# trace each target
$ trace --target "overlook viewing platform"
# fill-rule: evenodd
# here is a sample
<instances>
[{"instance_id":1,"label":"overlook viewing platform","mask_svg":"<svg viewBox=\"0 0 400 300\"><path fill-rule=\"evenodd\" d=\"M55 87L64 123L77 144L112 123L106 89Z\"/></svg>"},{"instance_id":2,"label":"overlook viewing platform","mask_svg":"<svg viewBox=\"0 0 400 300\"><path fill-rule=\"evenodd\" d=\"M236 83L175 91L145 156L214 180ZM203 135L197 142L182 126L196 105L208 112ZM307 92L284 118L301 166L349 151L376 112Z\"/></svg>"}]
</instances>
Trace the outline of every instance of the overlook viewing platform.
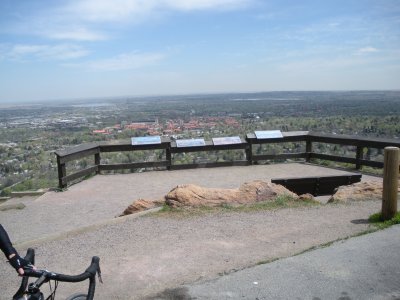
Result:
<instances>
[{"instance_id":1,"label":"overlook viewing platform","mask_svg":"<svg viewBox=\"0 0 400 300\"><path fill-rule=\"evenodd\" d=\"M364 146L382 149L387 146L400 146L399 141L357 138L333 135L327 136L299 132L290 134L284 133L283 138L260 141L250 135L234 146L245 152L251 159L244 162L202 163L185 166L175 166L172 154L176 151L213 151L216 147L209 143L191 148L175 147L175 142L162 140L161 144L134 146L129 143L99 144L84 145L57 152L61 173L60 182L64 185L89 174L99 173L76 184L69 185L61 191L50 191L35 199L14 199L10 201L23 203L25 207L19 210L12 209L0 212L2 225L7 228L17 248L23 252L28 246L37 249L38 257L37 264L72 274L78 272L89 256L98 255L102 260L103 273L107 283L98 287L98 299L129 298L133 295L140 299L179 285L213 278L268 261L297 254L314 247L363 233L371 229L366 218L381 209L381 201L363 201L346 204L325 204L327 198L317 198L323 205L306 207L248 212L213 213L188 218L145 214L118 217L130 204L139 199L157 200L163 198L172 188L182 184L195 184L209 188L238 188L241 184L255 180L269 181L274 178L294 178L352 175L359 165L381 167L383 162L367 160L364 156ZM105 174L100 171L154 167L153 162L141 162L123 165L107 165L101 162L101 152L148 150L153 151L155 147L171 153L171 163L167 161L159 171L140 172L125 174ZM263 144L285 142L299 142L305 144L306 151L302 153L261 154L250 151L259 143ZM354 146L355 157L344 157L312 152L313 143L325 143ZM66 175L66 163L77 159L95 156L95 165L78 173ZM355 164L353 168L345 169L332 168L311 163L316 158ZM13 271L4 264L0 266L0 282L8 282ZM382 182L382 177L362 174L361 182ZM258 161L276 159L282 162L270 164L257 164ZM59 291L61 296L72 292L72 287L67 286ZM8 285L0 287L10 294L14 287ZM301 158L299 162L283 161L294 157ZM16 220L29 220L29 226ZM223 151L230 145L221 145L219 150Z\"/></svg>"},{"instance_id":2,"label":"overlook viewing platform","mask_svg":"<svg viewBox=\"0 0 400 300\"><path fill-rule=\"evenodd\" d=\"M212 188L236 188L245 182L256 180L268 181L272 178L290 177L346 175L350 172L304 163L281 163L279 164L221 167L106 175L99 175L70 186L62 192L51 191L34 200L26 199L15 200L23 203L26 207L20 210L9 210L0 212L2 222L20 251L30 247L37 249L37 265L73 274L78 272L91 255L99 255L106 284L97 286L98 299L110 299L119 296L123 299L129 299L130 295L137 295L139 299L145 299L144 295L152 294L185 282L213 278L219 274L251 266L265 260L293 255L311 247L359 233L369 229L365 218L380 210L380 201L370 201L348 205L327 205L305 208L245 213L210 214L182 218L133 215L117 218L127 206L137 199L160 199L177 185L190 183ZM0 282L8 282L14 271L3 263L0 267ZM65 295L74 291L71 286L62 286L59 290L60 295ZM380 177L362 175L362 181L383 181ZM9 284L1 288L10 293L15 289ZM29 226L25 223L14 220L29 220Z\"/></svg>"},{"instance_id":3,"label":"overlook viewing platform","mask_svg":"<svg viewBox=\"0 0 400 300\"><path fill-rule=\"evenodd\" d=\"M353 164L357 170L364 166L376 168L383 168L383 162L372 160L364 154L365 150L369 151L371 148L381 150L388 146L400 147L400 141L392 139L382 139L343 135L323 134L305 131L279 132L277 136L258 138L255 133L248 133L245 138L235 137L237 142L217 144L213 141L205 141L201 139L202 144L190 144L178 145L179 140L174 140L168 137L159 137L159 143L133 145L131 141L120 141L93 143L76 146L64 150L56 151L58 171L59 188L65 188L70 182L94 173L98 174L104 171L131 169L170 170L233 166L247 166L267 161L274 161L297 160L309 162L315 160L330 161L342 163ZM244 152L243 159L226 161L206 161L182 164L177 164L173 155L195 152L214 152L227 150L238 150ZM115 152L153 151L162 150L161 159L154 161L146 161L112 164L106 164L102 161L101 154ZM339 145L339 147L352 147L352 156L336 155L328 153L322 153L312 146L320 143ZM91 156L94 157L93 164L80 171L67 173L67 163ZM294 143L294 150L281 149L282 153L262 153L261 145L281 144ZM259 147L256 154L255 147ZM272 131L266 131L267 135Z\"/></svg>"},{"instance_id":4,"label":"overlook viewing platform","mask_svg":"<svg viewBox=\"0 0 400 300\"><path fill-rule=\"evenodd\" d=\"M214 188L238 188L241 184L255 180L269 181L273 178L351 175L355 172L314 165L306 163L278 163L280 164L223 167L217 168L205 168L123 174L99 175L70 186L63 192L50 191L39 197L34 202L21 200L26 206L23 210L2 212L2 224L14 224L10 226L12 235L14 230L19 231L24 225L15 224L15 217L37 220L31 222L29 230L16 239L17 243L26 242L40 237L51 236L60 232L67 232L74 229L101 223L119 216L133 201L140 199L156 200L162 198L172 189L178 185L185 184L195 184L203 187ZM363 175L361 181L382 180L379 176ZM43 226L41 220L45 220L51 227Z\"/></svg>"}]
</instances>

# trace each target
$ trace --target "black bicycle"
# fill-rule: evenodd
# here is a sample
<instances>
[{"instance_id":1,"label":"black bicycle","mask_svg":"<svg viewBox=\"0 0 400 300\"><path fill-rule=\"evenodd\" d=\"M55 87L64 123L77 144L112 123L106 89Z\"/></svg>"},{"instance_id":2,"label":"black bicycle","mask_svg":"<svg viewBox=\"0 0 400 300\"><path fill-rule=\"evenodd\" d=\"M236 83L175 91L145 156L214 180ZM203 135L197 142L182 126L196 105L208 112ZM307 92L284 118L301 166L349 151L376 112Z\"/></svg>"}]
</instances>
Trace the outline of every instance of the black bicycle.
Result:
<instances>
[{"instance_id":1,"label":"black bicycle","mask_svg":"<svg viewBox=\"0 0 400 300\"><path fill-rule=\"evenodd\" d=\"M71 276L48 271L46 270L34 270L31 268L25 268L20 287L16 294L14 295L13 300L54 300L58 284L58 282L80 282L89 279L89 286L87 294L82 293L70 295L66 300L92 300L94 297L96 282L96 274L98 275L99 281L102 283L100 266L98 257L94 256L90 265L82 274ZM29 248L25 257L25 259L33 264L35 256L34 249ZM44 283L49 283L50 287L50 294L46 299L40 288ZM38 278L33 282L28 284L30 277ZM53 286L50 282L54 282Z\"/></svg>"}]
</instances>

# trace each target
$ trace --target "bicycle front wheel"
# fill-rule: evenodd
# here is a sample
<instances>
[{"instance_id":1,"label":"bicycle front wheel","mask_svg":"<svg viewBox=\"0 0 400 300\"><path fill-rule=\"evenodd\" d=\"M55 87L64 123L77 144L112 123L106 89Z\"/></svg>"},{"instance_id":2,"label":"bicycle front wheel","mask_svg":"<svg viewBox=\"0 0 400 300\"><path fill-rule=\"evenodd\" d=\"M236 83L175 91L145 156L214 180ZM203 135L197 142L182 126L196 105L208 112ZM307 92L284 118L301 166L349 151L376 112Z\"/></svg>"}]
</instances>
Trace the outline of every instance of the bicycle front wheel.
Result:
<instances>
[{"instance_id":1,"label":"bicycle front wheel","mask_svg":"<svg viewBox=\"0 0 400 300\"><path fill-rule=\"evenodd\" d=\"M87 295L82 293L76 293L78 294L74 294L68 297L66 300L85 300L87 299Z\"/></svg>"}]
</instances>

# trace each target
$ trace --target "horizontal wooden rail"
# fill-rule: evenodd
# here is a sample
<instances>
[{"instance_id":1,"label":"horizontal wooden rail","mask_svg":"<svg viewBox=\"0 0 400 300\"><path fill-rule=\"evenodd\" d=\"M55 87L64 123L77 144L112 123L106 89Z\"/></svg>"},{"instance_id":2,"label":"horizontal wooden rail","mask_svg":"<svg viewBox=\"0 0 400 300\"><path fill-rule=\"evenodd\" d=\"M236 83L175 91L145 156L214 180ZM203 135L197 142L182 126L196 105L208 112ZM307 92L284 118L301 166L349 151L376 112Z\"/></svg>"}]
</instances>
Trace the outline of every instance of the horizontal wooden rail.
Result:
<instances>
[{"instance_id":1,"label":"horizontal wooden rail","mask_svg":"<svg viewBox=\"0 0 400 300\"><path fill-rule=\"evenodd\" d=\"M367 166L377 168L382 168L384 167L384 163L382 162L366 160L360 160L360 164L364 166Z\"/></svg>"},{"instance_id":2,"label":"horizontal wooden rail","mask_svg":"<svg viewBox=\"0 0 400 300\"><path fill-rule=\"evenodd\" d=\"M60 163L65 163L70 161L79 159L100 153L99 147L96 145L83 145L87 147L83 147L76 149L76 152L68 153L67 151L64 155L57 153L56 153L60 158Z\"/></svg>"},{"instance_id":3,"label":"horizontal wooden rail","mask_svg":"<svg viewBox=\"0 0 400 300\"><path fill-rule=\"evenodd\" d=\"M105 171L129 169L151 168L182 169L206 167L235 166L249 165L264 160L301 159L308 161L312 159L317 159L354 164L357 170L362 166L366 166L378 168L383 168L383 162L367 160L363 157L364 149L369 148L383 149L388 146L400 147L400 140L369 138L354 136L315 133L304 131L294 131L292 132L282 132L282 137L278 138L261 139L257 139L254 133L247 134L245 139L241 139L241 143L225 145L214 145L212 141L206 141L204 146L186 147L177 147L176 142L167 137L162 137L160 144L142 145L132 145L130 140L113 142L92 143L77 146L64 150L56 151L58 169L59 187L64 188L70 182L88 175ZM246 160L184 164L174 164L173 154L197 152L225 151L228 150L241 150L245 151ZM164 150L165 159L159 161L113 164L101 164L101 153L106 153L132 151L153 151L156 150ZM293 142L305 142L305 152L293 153L263 154L253 154L254 145L288 143ZM344 146L355 146L355 157L345 157L336 155L317 153L312 151L313 143L319 143L336 144ZM90 156L94 157L94 166L90 167L67 176L66 169L66 163L72 161L84 158Z\"/></svg>"},{"instance_id":4,"label":"horizontal wooden rail","mask_svg":"<svg viewBox=\"0 0 400 300\"><path fill-rule=\"evenodd\" d=\"M226 162L209 162L205 163L185 164L176 164L171 166L170 169L173 170L191 169L196 168L211 168L220 167L239 166L247 166L249 162L245 161L230 161Z\"/></svg>"},{"instance_id":5,"label":"horizontal wooden rail","mask_svg":"<svg viewBox=\"0 0 400 300\"><path fill-rule=\"evenodd\" d=\"M400 144L400 141L392 139L368 138L356 136L343 135L327 134L314 133L310 132L307 137L313 142L318 142L336 144L357 146L371 148L383 149L388 146L395 145L397 148Z\"/></svg>"},{"instance_id":6,"label":"horizontal wooden rail","mask_svg":"<svg viewBox=\"0 0 400 300\"><path fill-rule=\"evenodd\" d=\"M261 155L253 155L252 157L253 161L272 160L290 159L303 158L307 158L307 153L285 153L283 154L279 154Z\"/></svg>"},{"instance_id":7,"label":"horizontal wooden rail","mask_svg":"<svg viewBox=\"0 0 400 300\"><path fill-rule=\"evenodd\" d=\"M356 158L344 157L340 156L323 154L317 153L311 153L310 156L311 158L325 160L339 162L343 163L347 163L356 164L357 161Z\"/></svg>"},{"instance_id":8,"label":"horizontal wooden rail","mask_svg":"<svg viewBox=\"0 0 400 300\"><path fill-rule=\"evenodd\" d=\"M152 168L161 167L167 167L168 165L168 161L158 161L154 162L150 162L132 163L112 164L103 165L99 165L99 171L117 170L128 169Z\"/></svg>"},{"instance_id":9,"label":"horizontal wooden rail","mask_svg":"<svg viewBox=\"0 0 400 300\"><path fill-rule=\"evenodd\" d=\"M90 167L72 174L64 177L61 179L63 184L67 184L67 183L75 180L92 174L93 173L98 171L98 166L93 166L91 167Z\"/></svg>"}]
</instances>

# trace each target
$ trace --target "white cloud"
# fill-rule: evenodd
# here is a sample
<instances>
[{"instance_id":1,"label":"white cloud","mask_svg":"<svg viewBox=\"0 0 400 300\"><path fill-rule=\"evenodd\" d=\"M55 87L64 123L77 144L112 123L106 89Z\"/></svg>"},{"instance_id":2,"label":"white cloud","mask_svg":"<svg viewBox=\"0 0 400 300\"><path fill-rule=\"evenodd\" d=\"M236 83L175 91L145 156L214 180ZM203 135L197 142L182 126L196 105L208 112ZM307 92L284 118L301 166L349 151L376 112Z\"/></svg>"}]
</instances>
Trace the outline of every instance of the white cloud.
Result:
<instances>
[{"instance_id":1,"label":"white cloud","mask_svg":"<svg viewBox=\"0 0 400 300\"><path fill-rule=\"evenodd\" d=\"M64 9L67 14L71 14L87 21L93 21L97 22L106 21L125 21L129 19L134 22L137 19L141 19L159 11L168 11L173 10L184 11L199 10L222 9L235 9L243 6L255 0L115 0L111 1L107 0L76 0L66 7Z\"/></svg>"},{"instance_id":2,"label":"white cloud","mask_svg":"<svg viewBox=\"0 0 400 300\"><path fill-rule=\"evenodd\" d=\"M129 18L145 14L155 8L158 1L150 0L116 0L112 1L104 0L84 0L82 1L74 1L64 8L64 12L72 17L87 21L101 22L106 21L124 21Z\"/></svg>"},{"instance_id":3,"label":"white cloud","mask_svg":"<svg viewBox=\"0 0 400 300\"><path fill-rule=\"evenodd\" d=\"M330 27L334 27L334 28L339 26L342 24L339 22L331 22L333 23L329 23L328 26Z\"/></svg>"},{"instance_id":4,"label":"white cloud","mask_svg":"<svg viewBox=\"0 0 400 300\"><path fill-rule=\"evenodd\" d=\"M56 45L40 45L16 44L18 45L8 46L3 45L1 57L4 59L21 60L65 60L74 59L87 56L90 52L80 46L64 44Z\"/></svg>"},{"instance_id":5,"label":"white cloud","mask_svg":"<svg viewBox=\"0 0 400 300\"><path fill-rule=\"evenodd\" d=\"M86 68L90 70L99 71L115 71L124 70L137 69L153 65L165 58L165 55L161 53L140 53L135 52L129 53L121 54L112 58L100 60L90 61L82 64L76 65L68 65L75 67L82 67Z\"/></svg>"},{"instance_id":6,"label":"white cloud","mask_svg":"<svg viewBox=\"0 0 400 300\"><path fill-rule=\"evenodd\" d=\"M361 57L354 59L354 57L339 57L327 59L319 58L306 59L279 64L277 67L279 70L287 72L301 73L301 72L305 73L316 70L320 72L324 71L343 70L354 67L365 66L369 62Z\"/></svg>"},{"instance_id":7,"label":"white cloud","mask_svg":"<svg viewBox=\"0 0 400 300\"><path fill-rule=\"evenodd\" d=\"M105 32L105 28L111 29L101 25L104 23L109 23L118 28L118 23L125 25L141 23L157 18L162 14L180 11L184 12L198 10L223 10L236 9L258 0L112 0L69 0L46 9L34 10L33 14L24 16L14 24L12 31L27 34L31 34L47 38L59 40L82 41L92 41L107 40L113 34Z\"/></svg>"},{"instance_id":8,"label":"white cloud","mask_svg":"<svg viewBox=\"0 0 400 300\"><path fill-rule=\"evenodd\" d=\"M251 2L247 0L165 0L165 5L171 8L181 10L194 10L215 9L235 9L243 6Z\"/></svg>"},{"instance_id":9,"label":"white cloud","mask_svg":"<svg viewBox=\"0 0 400 300\"><path fill-rule=\"evenodd\" d=\"M369 46L368 47L364 47L359 49L358 50L357 52L362 54L363 53L372 53L380 51L376 48Z\"/></svg>"},{"instance_id":10,"label":"white cloud","mask_svg":"<svg viewBox=\"0 0 400 300\"><path fill-rule=\"evenodd\" d=\"M83 27L79 28L62 30L54 30L47 32L43 33L45 34L50 38L62 40L88 41L94 41L105 40L108 38L104 34L93 31Z\"/></svg>"}]
</instances>

